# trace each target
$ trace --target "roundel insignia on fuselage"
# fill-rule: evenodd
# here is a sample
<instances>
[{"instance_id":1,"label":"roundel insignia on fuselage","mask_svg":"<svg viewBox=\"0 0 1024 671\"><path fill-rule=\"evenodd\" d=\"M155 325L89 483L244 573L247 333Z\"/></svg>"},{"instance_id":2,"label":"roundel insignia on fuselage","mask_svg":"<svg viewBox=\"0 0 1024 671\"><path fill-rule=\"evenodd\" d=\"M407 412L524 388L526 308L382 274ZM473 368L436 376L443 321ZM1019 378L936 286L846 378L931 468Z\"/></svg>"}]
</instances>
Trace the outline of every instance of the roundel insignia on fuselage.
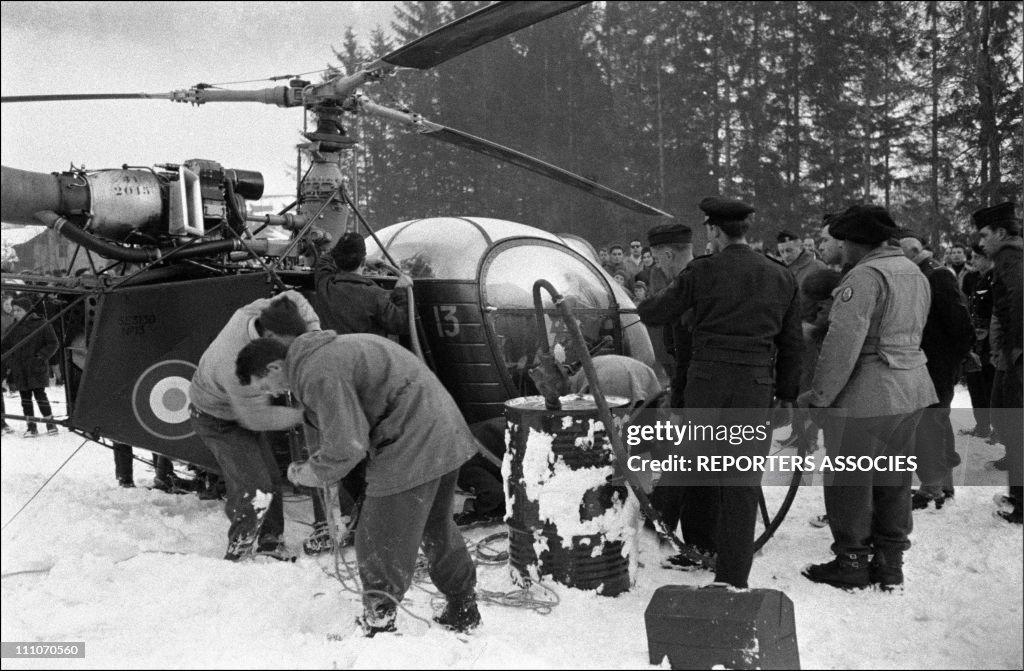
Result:
<instances>
[{"instance_id":1,"label":"roundel insignia on fuselage","mask_svg":"<svg viewBox=\"0 0 1024 671\"><path fill-rule=\"evenodd\" d=\"M145 370L139 377L133 389L131 400L133 413L142 428L155 437L170 440L179 440L191 437L194 433L189 417L189 389L192 376L196 369L195 364L182 360L166 360L157 363Z\"/></svg>"}]
</instances>

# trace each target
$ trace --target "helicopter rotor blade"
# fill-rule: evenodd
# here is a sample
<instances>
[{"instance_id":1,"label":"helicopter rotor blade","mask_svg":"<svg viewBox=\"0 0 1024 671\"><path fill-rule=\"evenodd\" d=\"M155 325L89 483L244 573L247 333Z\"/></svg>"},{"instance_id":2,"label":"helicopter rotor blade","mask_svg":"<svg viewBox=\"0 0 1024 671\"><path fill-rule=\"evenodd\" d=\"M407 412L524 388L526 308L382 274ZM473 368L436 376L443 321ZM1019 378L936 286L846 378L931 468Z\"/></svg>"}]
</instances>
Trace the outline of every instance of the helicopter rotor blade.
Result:
<instances>
[{"instance_id":1,"label":"helicopter rotor blade","mask_svg":"<svg viewBox=\"0 0 1024 671\"><path fill-rule=\"evenodd\" d=\"M427 130L422 134L437 140L462 147L512 164L548 178L584 191L592 195L645 215L671 217L670 214L632 198L591 180L515 150L452 128L432 124L437 130Z\"/></svg>"},{"instance_id":2,"label":"helicopter rotor blade","mask_svg":"<svg viewBox=\"0 0 1024 671\"><path fill-rule=\"evenodd\" d=\"M519 1L513 2L499 2L476 11L452 22L407 44L384 56L368 67L369 71L387 67L404 67L418 69L428 69L482 45L557 15L574 9L589 2L543 2Z\"/></svg>"},{"instance_id":3,"label":"helicopter rotor blade","mask_svg":"<svg viewBox=\"0 0 1024 671\"><path fill-rule=\"evenodd\" d=\"M563 169L531 156L488 140L426 120L418 114L404 112L383 106L369 100L364 96L360 96L359 107L361 111L394 121L411 128L418 133L436 140L461 147L517 166L556 181L581 190L641 214L673 218L670 214L625 195L589 179Z\"/></svg>"},{"instance_id":4,"label":"helicopter rotor blade","mask_svg":"<svg viewBox=\"0 0 1024 671\"><path fill-rule=\"evenodd\" d=\"M68 94L34 95L6 96L0 97L0 102L5 103L74 101L97 100L144 99L168 99L172 98L172 93L110 93L108 94Z\"/></svg>"}]
</instances>

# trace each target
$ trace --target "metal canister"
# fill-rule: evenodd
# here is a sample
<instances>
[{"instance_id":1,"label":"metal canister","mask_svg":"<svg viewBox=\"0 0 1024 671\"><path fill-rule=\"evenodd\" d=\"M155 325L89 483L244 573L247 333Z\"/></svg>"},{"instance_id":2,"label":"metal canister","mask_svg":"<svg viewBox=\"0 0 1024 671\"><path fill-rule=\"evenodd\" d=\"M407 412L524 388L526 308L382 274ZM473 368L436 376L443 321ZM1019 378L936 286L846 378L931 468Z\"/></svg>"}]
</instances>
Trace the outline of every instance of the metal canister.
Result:
<instances>
[{"instance_id":1,"label":"metal canister","mask_svg":"<svg viewBox=\"0 0 1024 671\"><path fill-rule=\"evenodd\" d=\"M115 169L89 173L86 177L91 195L91 216L89 225L94 233L113 240L121 240L136 230L148 231L159 230L163 204L160 181L158 177L150 171L134 169Z\"/></svg>"},{"instance_id":2,"label":"metal canister","mask_svg":"<svg viewBox=\"0 0 1024 671\"><path fill-rule=\"evenodd\" d=\"M525 586L546 576L566 586L594 590L611 597L629 589L638 515L637 500L626 487L614 482L614 453L592 397L575 395L562 397L561 410L547 410L542 396L512 399L506 403L508 446L502 468L508 514L510 570L514 583Z\"/></svg>"}]
</instances>

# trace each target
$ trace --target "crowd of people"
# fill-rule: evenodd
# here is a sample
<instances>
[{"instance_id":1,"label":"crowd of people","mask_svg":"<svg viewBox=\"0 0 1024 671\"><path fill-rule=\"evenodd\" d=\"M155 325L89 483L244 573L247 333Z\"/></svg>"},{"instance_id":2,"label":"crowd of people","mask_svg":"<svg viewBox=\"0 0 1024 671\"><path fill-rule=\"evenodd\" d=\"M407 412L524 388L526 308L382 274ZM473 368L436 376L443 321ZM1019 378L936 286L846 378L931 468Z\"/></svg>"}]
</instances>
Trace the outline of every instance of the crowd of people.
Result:
<instances>
[{"instance_id":1,"label":"crowd of people","mask_svg":"<svg viewBox=\"0 0 1024 671\"><path fill-rule=\"evenodd\" d=\"M807 579L846 589L873 586L888 590L903 584L903 554L910 546L911 510L941 506L955 495L950 472L960 463L949 415L954 385L964 372L975 391L976 436L997 436L1007 453L992 466L1008 470L1009 495L998 497L996 515L1010 523L1021 524L1022 379L1021 374L1021 226L1011 202L980 210L972 216L979 235L973 268L967 263L965 246L940 265L915 232L898 227L884 207L857 205L825 218L820 231L819 259L796 234L780 232L777 262L754 250L745 239L752 207L741 202L707 198L701 205L713 254L693 258L690 228L681 224L654 228L648 236L653 255L672 254L660 265L676 275L667 288L637 305L642 320L650 326L665 327L674 344L673 406L698 417L703 408L743 408L744 422L755 423L751 408L796 406L789 444L815 450L819 426L830 457L914 456L921 487L912 491L912 473L843 473L825 482L823 523L832 529L834 560L805 568ZM662 512L703 555L717 557L716 580L745 588L752 555L751 543L757 500L741 481L720 487L675 487L672 478L662 478L665 490L654 497ZM669 562L685 569L696 566L691 554L682 553Z\"/></svg>"},{"instance_id":2,"label":"crowd of people","mask_svg":"<svg viewBox=\"0 0 1024 671\"><path fill-rule=\"evenodd\" d=\"M952 245L941 264L918 233L899 227L885 208L860 204L824 218L813 237L781 230L774 250L759 249L747 239L755 207L739 201L710 197L700 203L708 247L695 256L693 229L685 224L656 225L641 239L597 250L601 265L636 300L638 314L656 341L663 376L610 360L604 370L628 370L629 390L646 380L639 402L656 394L659 379L669 378L666 404L692 418L757 424L777 408L791 412L793 429L784 445L812 452L823 447L832 456L914 455L921 486L912 491L912 474L838 473L825 489L821 522L831 529L835 559L803 570L809 580L847 589L874 586L887 590L903 585L903 556L910 546L913 509L941 508L955 493L950 473L959 464L949 412L955 383L965 376L977 421L970 434L1006 445L1006 455L992 465L1008 472L1009 491L996 513L1010 523L1021 524L1022 377L1021 226L1011 202L976 211L977 245ZM399 341L411 332L408 296L414 280L402 271L391 290L368 278L364 238L351 232L317 260L310 297L292 290L239 307L200 359L189 391L191 424L221 468L229 522L226 559L236 561L262 554L285 559L283 482L312 491L314 528L302 548L311 555L354 543L364 590L363 629L368 636L395 630L396 609L411 584L419 548L426 554L430 576L447 600L437 621L456 631L469 631L481 622L475 594L476 572L460 536L459 525L500 521L505 515L501 476L495 462L505 449L501 420L469 426L437 376ZM745 589L749 583L760 478L736 475L695 485L664 475L651 496L660 517L694 550L665 558L667 568L698 570L713 567L716 581ZM53 418L46 392L50 360L61 344L26 297L4 296L4 346L18 342L3 377L20 392L25 416ZM304 447L283 471L268 437L279 430L302 434ZM115 446L118 481L132 487L130 446ZM461 511L452 510L456 487L470 493L472 504ZM771 440L753 445L754 453L767 454ZM345 530L332 525L338 511L348 523ZM39 435L35 421L28 421L25 436ZM158 480L169 472L157 461Z\"/></svg>"}]
</instances>

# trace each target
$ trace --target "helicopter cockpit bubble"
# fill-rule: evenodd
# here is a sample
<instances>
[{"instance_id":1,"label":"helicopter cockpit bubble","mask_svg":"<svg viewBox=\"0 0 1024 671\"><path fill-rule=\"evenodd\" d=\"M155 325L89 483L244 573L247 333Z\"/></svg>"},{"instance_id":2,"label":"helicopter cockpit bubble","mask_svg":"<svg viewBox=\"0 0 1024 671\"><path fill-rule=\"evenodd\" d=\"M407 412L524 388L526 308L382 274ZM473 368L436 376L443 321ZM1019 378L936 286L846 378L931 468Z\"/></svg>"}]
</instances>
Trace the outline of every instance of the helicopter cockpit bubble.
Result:
<instances>
[{"instance_id":1,"label":"helicopter cockpit bubble","mask_svg":"<svg viewBox=\"0 0 1024 671\"><path fill-rule=\"evenodd\" d=\"M378 232L378 237L392 258L414 279L429 278L451 280L474 280L478 264L491 239L473 222L486 220L450 217L438 218L415 220L390 226ZM383 256L378 246L367 239L367 262L383 260Z\"/></svg>"},{"instance_id":2,"label":"helicopter cockpit bubble","mask_svg":"<svg viewBox=\"0 0 1024 671\"><path fill-rule=\"evenodd\" d=\"M549 280L572 303L589 348L596 353L633 354L622 331L621 308L633 309L632 303L619 301L610 281L595 263L566 245L560 237L539 229L509 221L477 217L443 217L402 222L376 232L376 236L393 260L416 278L415 293L419 315L440 376L453 393L471 423L500 415L508 398L536 393L526 371L535 364L540 345L532 294L533 283L538 279ZM544 318L550 346L565 355L567 365L579 359L558 312L545 295ZM384 257L382 250L373 240L367 240L368 263ZM635 349L642 352L652 349L645 328L634 335L647 340Z\"/></svg>"}]
</instances>

